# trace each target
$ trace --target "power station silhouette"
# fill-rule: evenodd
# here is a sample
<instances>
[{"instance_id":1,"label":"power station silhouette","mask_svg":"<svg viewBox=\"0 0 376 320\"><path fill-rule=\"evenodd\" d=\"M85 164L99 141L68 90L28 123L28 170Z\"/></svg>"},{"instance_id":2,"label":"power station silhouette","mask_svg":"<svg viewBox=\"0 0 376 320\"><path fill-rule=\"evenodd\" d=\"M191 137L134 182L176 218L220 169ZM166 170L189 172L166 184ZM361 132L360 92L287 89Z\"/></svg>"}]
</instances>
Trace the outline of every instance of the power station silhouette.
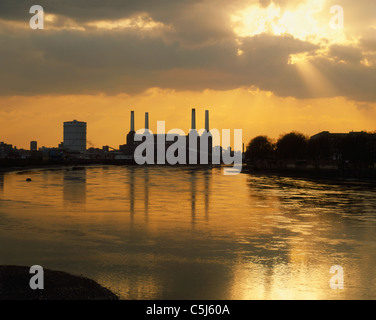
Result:
<instances>
[{"instance_id":1,"label":"power station silhouette","mask_svg":"<svg viewBox=\"0 0 376 320\"><path fill-rule=\"evenodd\" d=\"M183 137L176 133L152 133L149 128L149 113L145 112L145 127L143 133L144 134L136 133L135 126L135 112L131 110L130 125L130 130L126 137L126 144L119 146L119 151L129 157L133 157L135 153L136 148L146 141L146 135L152 135L151 139L154 150L154 159L158 159L159 153L164 153L165 158L167 150L180 139L185 139L185 148L184 152L185 156L184 160L178 164L208 164L212 162L213 146L213 138L210 132L209 125L209 110L205 110L205 127L204 131L200 136L196 128L196 110L192 108L191 119L191 128L188 134ZM176 156L179 150L175 150ZM203 142L203 139L207 139L208 140Z\"/></svg>"}]
</instances>

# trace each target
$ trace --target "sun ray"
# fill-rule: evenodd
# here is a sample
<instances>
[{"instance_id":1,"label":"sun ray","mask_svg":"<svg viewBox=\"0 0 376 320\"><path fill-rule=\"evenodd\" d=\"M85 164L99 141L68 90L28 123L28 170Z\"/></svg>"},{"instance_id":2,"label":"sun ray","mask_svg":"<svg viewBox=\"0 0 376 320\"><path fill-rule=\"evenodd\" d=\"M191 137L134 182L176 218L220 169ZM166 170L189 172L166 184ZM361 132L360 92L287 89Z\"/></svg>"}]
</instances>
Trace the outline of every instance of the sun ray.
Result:
<instances>
[{"instance_id":1,"label":"sun ray","mask_svg":"<svg viewBox=\"0 0 376 320\"><path fill-rule=\"evenodd\" d=\"M337 90L334 86L327 78L322 71L317 68L307 56L305 53L300 55L293 55L291 56L289 64L295 67L305 85L307 90L311 96L329 96L336 95Z\"/></svg>"}]
</instances>

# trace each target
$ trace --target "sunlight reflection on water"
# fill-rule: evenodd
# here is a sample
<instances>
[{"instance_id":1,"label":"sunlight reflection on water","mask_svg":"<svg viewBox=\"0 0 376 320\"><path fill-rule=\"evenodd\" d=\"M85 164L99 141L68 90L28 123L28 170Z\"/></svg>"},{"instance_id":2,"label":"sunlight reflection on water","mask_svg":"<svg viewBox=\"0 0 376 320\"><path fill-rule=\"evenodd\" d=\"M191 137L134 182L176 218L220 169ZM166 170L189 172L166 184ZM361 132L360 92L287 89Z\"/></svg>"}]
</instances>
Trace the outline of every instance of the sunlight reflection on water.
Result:
<instances>
[{"instance_id":1,"label":"sunlight reflection on water","mask_svg":"<svg viewBox=\"0 0 376 320\"><path fill-rule=\"evenodd\" d=\"M75 170L35 170L24 173L8 173L0 176L0 258L2 264L32 265L38 264L44 267L84 275L111 289L123 299L371 299L376 298L376 278L374 268L376 253L376 205L375 188L367 184L351 183L318 182L301 179L246 175L224 176L219 169L193 169L187 168L99 166ZM331 290L329 284L332 275L329 271L332 265L342 265L345 273L345 290ZM33 182L24 182L30 176Z\"/></svg>"}]
</instances>

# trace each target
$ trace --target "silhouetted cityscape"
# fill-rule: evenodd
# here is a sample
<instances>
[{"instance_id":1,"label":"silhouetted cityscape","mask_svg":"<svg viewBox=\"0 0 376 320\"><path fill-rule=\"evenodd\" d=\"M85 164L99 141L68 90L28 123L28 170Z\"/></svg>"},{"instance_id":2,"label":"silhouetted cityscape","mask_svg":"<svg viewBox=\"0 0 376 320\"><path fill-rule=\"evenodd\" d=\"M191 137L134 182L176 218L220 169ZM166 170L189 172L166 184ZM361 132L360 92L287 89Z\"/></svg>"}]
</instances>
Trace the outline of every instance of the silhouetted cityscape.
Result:
<instances>
[{"instance_id":1,"label":"silhouetted cityscape","mask_svg":"<svg viewBox=\"0 0 376 320\"><path fill-rule=\"evenodd\" d=\"M376 133L361 132L335 133L324 131L310 137L298 132L293 132L283 135L275 142L266 136L258 136L251 140L245 149L243 143L243 151L233 151L230 146L227 151L232 156L238 152L246 165L246 171L259 172L293 173L333 177L376 178ZM216 153L220 155L219 165L222 163L222 146L213 145L213 137L210 132L209 125L209 111L205 110L205 129L206 137L198 135L196 128L196 110L192 108L191 119L191 131L186 135L152 133L149 128L149 113L145 112L145 127L142 134L136 133L135 124L135 113L131 110L130 121L130 129L126 137L126 143L116 148L106 145L101 148L87 147L87 123L75 120L63 123L63 141L56 147L38 147L38 141L30 141L30 150L20 149L4 142L0 142L0 162L2 167L26 166L60 164L135 164L135 149L146 141L144 135L150 134L154 150L154 159L158 157L158 152L167 153L167 149L176 142L178 138L183 139L185 148L184 153L186 158L177 164L214 164L212 155ZM188 154L193 148L196 154L196 159L193 163L188 161ZM207 145L202 144L205 137ZM207 161L202 162L206 157Z\"/></svg>"},{"instance_id":2,"label":"silhouetted cityscape","mask_svg":"<svg viewBox=\"0 0 376 320\"><path fill-rule=\"evenodd\" d=\"M84 164L97 163L134 164L134 156L136 148L145 140L138 136L135 127L135 113L131 110L130 123L130 129L126 137L126 143L116 148L107 145L100 148L91 147L87 149L87 123L75 120L69 121L63 123L63 141L56 147L38 147L38 141L30 141L30 150L20 149L4 142L0 142L0 161L3 166L47 164L62 163L79 163ZM185 153L187 159L183 161L183 164L188 163L188 151L194 149L197 155L197 160L194 164L201 164L202 154L207 158L206 164L211 163L213 153L222 156L222 147L218 145L213 146L213 138L209 129L209 111L205 110L205 130L204 130L207 147L201 144L204 138L204 133L200 136L196 128L196 110L192 108L191 119L191 129L189 133L183 137L177 134L153 134L149 129L149 115L147 111L145 114L145 124L144 133L148 134L152 134L152 138L155 156L157 159L157 153L161 151L166 154L168 148L176 142L179 137L184 139L186 148ZM233 151L230 146L225 150L232 156L239 153L242 158L242 151ZM159 143L163 140L163 144Z\"/></svg>"}]
</instances>

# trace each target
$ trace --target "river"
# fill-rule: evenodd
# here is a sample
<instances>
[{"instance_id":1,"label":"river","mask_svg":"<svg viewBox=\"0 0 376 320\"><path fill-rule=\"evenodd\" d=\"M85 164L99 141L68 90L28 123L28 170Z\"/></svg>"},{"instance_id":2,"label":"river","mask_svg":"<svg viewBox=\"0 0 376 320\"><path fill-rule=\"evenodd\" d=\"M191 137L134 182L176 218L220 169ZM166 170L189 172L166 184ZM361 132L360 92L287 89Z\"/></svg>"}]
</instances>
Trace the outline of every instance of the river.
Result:
<instances>
[{"instance_id":1,"label":"river","mask_svg":"<svg viewBox=\"0 0 376 320\"><path fill-rule=\"evenodd\" d=\"M293 178L244 174L229 176L223 175L220 168L200 169L165 167L115 166L93 166L74 170L68 168L11 172L0 175L0 265L40 265L45 268L63 271L90 278L113 291L123 299L224 299L235 300L272 299L376 299L376 187L367 183L324 181L315 181ZM333 290L330 285L332 266L342 266L344 274L343 289Z\"/></svg>"}]
</instances>

